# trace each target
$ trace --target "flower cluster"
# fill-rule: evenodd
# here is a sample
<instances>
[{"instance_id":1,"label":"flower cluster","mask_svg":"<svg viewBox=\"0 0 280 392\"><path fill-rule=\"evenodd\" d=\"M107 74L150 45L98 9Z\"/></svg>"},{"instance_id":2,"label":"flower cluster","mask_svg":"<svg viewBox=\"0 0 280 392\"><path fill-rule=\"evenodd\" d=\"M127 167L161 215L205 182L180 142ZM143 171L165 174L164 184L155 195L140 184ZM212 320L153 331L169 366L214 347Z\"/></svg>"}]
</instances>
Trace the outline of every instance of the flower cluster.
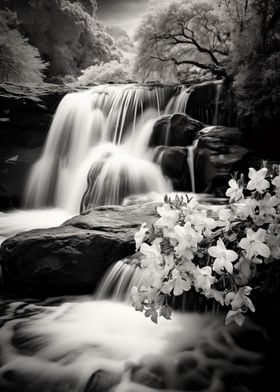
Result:
<instances>
[{"instance_id":1,"label":"flower cluster","mask_svg":"<svg viewBox=\"0 0 280 392\"><path fill-rule=\"evenodd\" d=\"M226 324L234 322L241 326L248 311L255 312L255 307L249 296L253 289L250 285L257 272L257 265L280 260L280 183L279 166L275 174L269 177L267 167L259 170L249 169L249 180L246 186L243 175L231 179L226 194L229 198L229 204L218 209L209 208L186 196L182 197L176 196L175 201L166 197L163 205L157 208L159 218L150 230L144 223L135 237L136 249L140 251L143 274L139 287L133 287L131 295L133 305L137 311L143 311L146 317L150 317L156 323L159 315L171 319L171 310L169 306L171 296L179 296L193 289L209 299L213 299L223 306L227 306Z\"/></svg>"}]
</instances>

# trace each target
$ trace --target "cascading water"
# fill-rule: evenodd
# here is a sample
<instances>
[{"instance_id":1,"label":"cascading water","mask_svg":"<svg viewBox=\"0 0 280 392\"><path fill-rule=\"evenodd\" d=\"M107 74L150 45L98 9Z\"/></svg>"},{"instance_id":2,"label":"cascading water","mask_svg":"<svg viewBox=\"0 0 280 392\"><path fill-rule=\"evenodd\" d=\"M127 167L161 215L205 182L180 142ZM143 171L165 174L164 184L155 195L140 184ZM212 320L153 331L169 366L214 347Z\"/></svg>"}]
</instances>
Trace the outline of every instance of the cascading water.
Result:
<instances>
[{"instance_id":1,"label":"cascading water","mask_svg":"<svg viewBox=\"0 0 280 392\"><path fill-rule=\"evenodd\" d=\"M263 356L261 349L246 344L248 337L256 335L261 342L263 338L262 334L256 327L248 325L241 330L235 326L224 327L224 318L207 314L193 314L174 312L170 321L160 318L158 326L127 304L132 286L141 284L143 273L135 261L133 266L120 260L109 272L94 297L49 299L44 301L14 300L3 300L0 306L0 390L7 392L106 392L156 392L163 389L168 392L185 391L218 392L251 392L260 381ZM189 95L185 88L168 104L171 93L159 87L154 88L131 86L99 86L87 91L66 96L59 106L49 133L48 139L41 158L34 168L28 183L26 201L29 206L36 207L49 206L62 207L64 210L23 211L0 217L4 225L0 238L14 233L10 230L11 218L17 222L16 231L59 223L78 211L83 193L85 205L119 202L127 193L122 189L131 187L129 193L156 191L162 193L171 190L170 185L152 159L153 153L148 147L154 120L163 112L186 111ZM90 192L84 194L88 176L94 182ZM30 225L24 226L23 219ZM129 179L125 183L121 178Z\"/></svg>"},{"instance_id":2,"label":"cascading water","mask_svg":"<svg viewBox=\"0 0 280 392\"><path fill-rule=\"evenodd\" d=\"M186 113L188 102L192 89L181 87L177 94L172 96L172 88L168 87L128 85L109 85L95 87L83 92L69 94L63 99L58 108L49 132L48 138L40 160L35 165L30 176L26 191L26 207L37 208L47 206L52 206L64 209L71 213L77 213L87 184L87 177L90 172L94 182L83 201L89 202L91 207L102 204L119 204L125 196L130 194L152 192L166 193L171 190L170 184L164 178L159 168L152 162L152 155L148 146L154 122L161 113ZM216 109L214 119L216 121L221 90L219 83L217 85Z\"/></svg>"},{"instance_id":3,"label":"cascading water","mask_svg":"<svg viewBox=\"0 0 280 392\"><path fill-rule=\"evenodd\" d=\"M99 86L84 92L69 94L63 99L58 108L41 158L35 165L31 174L26 193L26 205L34 208L50 205L62 208L74 213L78 212L81 199L86 187L86 178L90 168L94 169L103 162L107 161L99 174L99 178L93 190L93 197L95 205L111 203L115 204L119 203L117 178L121 177L123 173L128 174L127 183L136 182L141 171L144 186L132 184L130 192L146 192L150 191L163 192L170 192L170 187L158 168L153 164L148 153L148 144L154 121L163 109L165 104L167 91L162 88L150 88L131 86ZM112 183L112 179L116 179L111 190L108 186L102 192L103 185Z\"/></svg>"},{"instance_id":4,"label":"cascading water","mask_svg":"<svg viewBox=\"0 0 280 392\"><path fill-rule=\"evenodd\" d=\"M191 94L191 90L190 88L182 87L180 92L176 95L171 98L167 105L165 109L165 113L167 114L180 113L186 113L187 111L187 107L189 99Z\"/></svg>"},{"instance_id":5,"label":"cascading water","mask_svg":"<svg viewBox=\"0 0 280 392\"><path fill-rule=\"evenodd\" d=\"M141 284L141 272L139 267L133 269L128 264L119 262L109 272L95 297L67 298L48 300L36 303L3 301L1 308L0 350L1 354L0 389L6 392L51 392L157 392L161 390L168 392L190 391L211 392L255 392L255 387L261 380L262 350L250 345L250 336L257 337L259 342L265 341L262 332L256 327L249 324L241 329L233 325L225 327L222 317L218 315L174 312L171 321L160 318L158 326L153 323L141 313L137 312L128 304L118 302L116 298L128 299L130 287L134 284ZM112 300L104 300L109 290Z\"/></svg>"}]
</instances>

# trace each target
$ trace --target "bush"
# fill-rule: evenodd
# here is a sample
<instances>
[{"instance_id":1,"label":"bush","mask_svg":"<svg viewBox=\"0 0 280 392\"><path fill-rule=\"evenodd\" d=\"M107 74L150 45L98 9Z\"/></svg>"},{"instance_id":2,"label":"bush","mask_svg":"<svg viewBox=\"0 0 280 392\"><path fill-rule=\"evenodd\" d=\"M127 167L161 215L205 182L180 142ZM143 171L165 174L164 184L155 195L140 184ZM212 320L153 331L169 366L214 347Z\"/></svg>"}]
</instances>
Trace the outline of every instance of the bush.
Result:
<instances>
[{"instance_id":1,"label":"bush","mask_svg":"<svg viewBox=\"0 0 280 392\"><path fill-rule=\"evenodd\" d=\"M18 24L16 17L16 15L6 10L7 11L0 11L0 82L30 82L39 83L43 81L43 72L46 68L47 64L41 60L38 50L29 44L27 39L22 36L16 28Z\"/></svg>"},{"instance_id":2,"label":"bush","mask_svg":"<svg viewBox=\"0 0 280 392\"><path fill-rule=\"evenodd\" d=\"M96 84L111 83L109 82L116 83L122 83L127 82L130 78L130 66L128 60L121 63L115 60L107 63L102 63L99 65L93 65L86 69L82 71L83 75L78 78L79 82L85 85L98 83Z\"/></svg>"}]
</instances>

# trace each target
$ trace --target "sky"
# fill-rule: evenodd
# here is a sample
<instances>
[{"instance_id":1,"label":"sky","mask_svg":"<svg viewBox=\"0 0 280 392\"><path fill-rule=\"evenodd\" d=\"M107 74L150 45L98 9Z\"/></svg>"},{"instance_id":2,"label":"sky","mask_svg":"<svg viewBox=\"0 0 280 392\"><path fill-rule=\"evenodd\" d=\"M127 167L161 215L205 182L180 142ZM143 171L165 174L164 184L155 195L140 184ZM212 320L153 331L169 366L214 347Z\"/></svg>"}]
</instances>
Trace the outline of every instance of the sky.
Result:
<instances>
[{"instance_id":1,"label":"sky","mask_svg":"<svg viewBox=\"0 0 280 392\"><path fill-rule=\"evenodd\" d=\"M105 24L116 25L123 28L127 31L130 36L132 36L140 21L142 15L146 10L148 6L149 0L97 0L98 8L97 15Z\"/></svg>"}]
</instances>

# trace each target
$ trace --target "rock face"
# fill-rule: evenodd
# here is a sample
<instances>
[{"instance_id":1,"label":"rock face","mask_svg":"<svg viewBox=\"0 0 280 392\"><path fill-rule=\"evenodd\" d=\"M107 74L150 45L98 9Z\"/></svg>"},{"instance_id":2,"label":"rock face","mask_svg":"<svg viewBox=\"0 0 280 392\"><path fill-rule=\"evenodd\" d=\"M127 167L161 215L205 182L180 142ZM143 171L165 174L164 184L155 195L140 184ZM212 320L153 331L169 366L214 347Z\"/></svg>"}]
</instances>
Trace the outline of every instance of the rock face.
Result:
<instances>
[{"instance_id":1,"label":"rock face","mask_svg":"<svg viewBox=\"0 0 280 392\"><path fill-rule=\"evenodd\" d=\"M164 175L168 177L172 182L174 190L179 191L191 191L191 178L189 170L188 159L189 151L187 147L176 147L160 146L156 151L155 159L160 165Z\"/></svg>"},{"instance_id":2,"label":"rock face","mask_svg":"<svg viewBox=\"0 0 280 392\"><path fill-rule=\"evenodd\" d=\"M237 128L232 128L220 126L211 126L203 129L199 135L199 140L195 156L196 190L198 192L206 192L213 193L219 196L223 197L228 185L228 180L230 179L230 175L246 155L249 151L240 145L242 135Z\"/></svg>"},{"instance_id":3,"label":"rock face","mask_svg":"<svg viewBox=\"0 0 280 392\"><path fill-rule=\"evenodd\" d=\"M150 141L150 146L158 146L162 145L169 146L178 146L185 147L192 144L198 132L199 131L204 128L205 125L199 121L196 120L185 114L175 114L171 115L165 115L160 118L155 122L152 134Z\"/></svg>"},{"instance_id":4,"label":"rock face","mask_svg":"<svg viewBox=\"0 0 280 392\"><path fill-rule=\"evenodd\" d=\"M83 215L77 216L66 222L61 227L39 230L33 230L29 232L19 234L5 241L2 245L0 254L3 273L4 286L6 290L32 296L38 296L92 293L96 285L109 265L135 252L134 234L143 222L152 223L156 216L156 204L147 204L123 207L117 206L99 207Z\"/></svg>"},{"instance_id":5,"label":"rock face","mask_svg":"<svg viewBox=\"0 0 280 392\"><path fill-rule=\"evenodd\" d=\"M67 87L49 84L45 84L41 86L33 85L18 85L10 83L0 84L0 195L0 209L19 206L22 200L23 192L27 177L32 164L39 158L52 118L57 106L64 95L69 92L75 90L71 87Z\"/></svg>"},{"instance_id":6,"label":"rock face","mask_svg":"<svg viewBox=\"0 0 280 392\"><path fill-rule=\"evenodd\" d=\"M188 113L193 117L209 125L214 125L235 126L236 122L236 112L235 105L232 93L232 89L227 87L219 81L209 81L191 86L191 94L188 101Z\"/></svg>"}]
</instances>

